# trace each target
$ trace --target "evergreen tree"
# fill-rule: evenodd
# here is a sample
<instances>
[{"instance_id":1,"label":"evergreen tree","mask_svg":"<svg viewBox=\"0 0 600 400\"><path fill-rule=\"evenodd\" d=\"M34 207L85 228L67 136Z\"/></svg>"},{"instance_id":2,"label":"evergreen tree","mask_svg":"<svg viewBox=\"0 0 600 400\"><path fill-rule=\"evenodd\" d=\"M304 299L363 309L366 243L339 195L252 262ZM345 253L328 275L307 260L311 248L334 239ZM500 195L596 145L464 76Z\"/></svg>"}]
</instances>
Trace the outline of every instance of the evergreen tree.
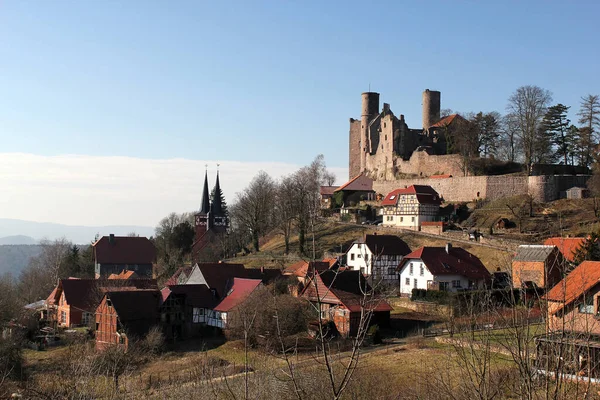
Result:
<instances>
[{"instance_id":1,"label":"evergreen tree","mask_svg":"<svg viewBox=\"0 0 600 400\"><path fill-rule=\"evenodd\" d=\"M475 133L477 136L477 152L485 158L496 153L497 149L498 141L500 134L500 121L501 117L499 113L495 112L486 113L480 112L470 118L470 121L473 125Z\"/></svg>"},{"instance_id":2,"label":"evergreen tree","mask_svg":"<svg viewBox=\"0 0 600 400\"><path fill-rule=\"evenodd\" d=\"M557 105L549 107L542 121L543 138L544 137L557 147L552 149L551 161L559 161L567 166L569 163L569 150L571 146L569 134L569 127L570 121L567 117L567 113L570 107L558 103Z\"/></svg>"},{"instance_id":3,"label":"evergreen tree","mask_svg":"<svg viewBox=\"0 0 600 400\"><path fill-rule=\"evenodd\" d=\"M598 139L600 135L600 96L596 95L588 95L581 98L580 109L577 114L579 117L579 123L581 124L578 147L580 148L580 165L585 166L589 166L593 161L595 148L598 144Z\"/></svg>"},{"instance_id":4,"label":"evergreen tree","mask_svg":"<svg viewBox=\"0 0 600 400\"><path fill-rule=\"evenodd\" d=\"M574 257L574 261L577 265L584 261L600 261L600 232L596 231L591 234L580 246L575 253Z\"/></svg>"}]
</instances>

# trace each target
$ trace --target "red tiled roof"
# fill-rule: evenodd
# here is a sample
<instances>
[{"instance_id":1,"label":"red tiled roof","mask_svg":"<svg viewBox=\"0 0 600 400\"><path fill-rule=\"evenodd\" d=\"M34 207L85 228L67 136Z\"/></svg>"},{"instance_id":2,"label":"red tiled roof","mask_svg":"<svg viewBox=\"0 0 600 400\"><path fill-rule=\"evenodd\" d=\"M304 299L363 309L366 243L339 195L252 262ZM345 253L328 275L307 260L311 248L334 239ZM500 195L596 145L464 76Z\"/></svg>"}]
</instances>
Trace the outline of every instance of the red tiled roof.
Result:
<instances>
[{"instance_id":1,"label":"red tiled roof","mask_svg":"<svg viewBox=\"0 0 600 400\"><path fill-rule=\"evenodd\" d=\"M412 185L408 187L403 189L397 189L391 192L386 196L382 202L382 206L392 206L397 204L399 196L406 194L411 194L416 195L417 201L421 204L441 204L441 200L439 195L431 186L425 185Z\"/></svg>"},{"instance_id":2,"label":"red tiled roof","mask_svg":"<svg viewBox=\"0 0 600 400\"><path fill-rule=\"evenodd\" d=\"M223 312L227 312L244 302L257 287L261 284L261 280L257 279L234 278L233 286L227 295L214 309L216 311Z\"/></svg>"},{"instance_id":3,"label":"red tiled roof","mask_svg":"<svg viewBox=\"0 0 600 400\"><path fill-rule=\"evenodd\" d=\"M600 261L584 261L572 271L562 280L556 285L544 296L547 300L559 302L563 303L561 308L568 305L577 299L600 282Z\"/></svg>"},{"instance_id":4,"label":"red tiled roof","mask_svg":"<svg viewBox=\"0 0 600 400\"><path fill-rule=\"evenodd\" d=\"M327 261L321 261L309 262L304 260L293 264L286 268L283 272L284 275L292 275L300 277L306 277L310 270L311 272L315 269L318 271L322 271L326 270L330 268L330 263Z\"/></svg>"},{"instance_id":5,"label":"red tiled roof","mask_svg":"<svg viewBox=\"0 0 600 400\"><path fill-rule=\"evenodd\" d=\"M178 278L179 278L181 274L185 274L188 278L192 270L192 266L185 266L179 268L165 283L166 286L174 285L178 284Z\"/></svg>"},{"instance_id":6,"label":"red tiled roof","mask_svg":"<svg viewBox=\"0 0 600 400\"><path fill-rule=\"evenodd\" d=\"M434 276L441 275L458 275L473 279L490 279L491 275L481 261L475 256L462 248L452 247L447 252L445 247L430 247L424 246L405 256L398 267L400 271L406 264L415 259L421 259L428 269Z\"/></svg>"},{"instance_id":7,"label":"red tiled roof","mask_svg":"<svg viewBox=\"0 0 600 400\"><path fill-rule=\"evenodd\" d=\"M319 297L321 302L329 304L341 304L352 312L360 312L363 307L369 310L377 312L384 311L391 311L392 308L384 299L372 296L365 296L364 293L370 292L371 288L360 271L351 270L337 271L327 270L316 275L304 289L301 295L309 300L316 301Z\"/></svg>"},{"instance_id":8,"label":"red tiled roof","mask_svg":"<svg viewBox=\"0 0 600 400\"><path fill-rule=\"evenodd\" d=\"M150 240L145 237L114 236L114 240L111 244L108 236L104 236L93 244L95 258L98 263L103 264L153 264L156 260L156 249Z\"/></svg>"},{"instance_id":9,"label":"red tiled roof","mask_svg":"<svg viewBox=\"0 0 600 400\"><path fill-rule=\"evenodd\" d=\"M339 186L320 186L320 195L327 195L333 195L333 194L338 187Z\"/></svg>"},{"instance_id":10,"label":"red tiled roof","mask_svg":"<svg viewBox=\"0 0 600 400\"><path fill-rule=\"evenodd\" d=\"M451 124L456 120L459 121L461 120L466 121L463 117L458 114L453 114L441 119L441 120L436 123L430 126L433 127L445 127Z\"/></svg>"},{"instance_id":11,"label":"red tiled roof","mask_svg":"<svg viewBox=\"0 0 600 400\"><path fill-rule=\"evenodd\" d=\"M336 189L335 192L344 190L349 191L373 191L373 180L362 174L359 174L341 186Z\"/></svg>"},{"instance_id":12,"label":"red tiled roof","mask_svg":"<svg viewBox=\"0 0 600 400\"><path fill-rule=\"evenodd\" d=\"M564 258L573 263L575 254L577 251L585 241L586 239L582 237L570 238L553 237L555 238L550 238L545 241L544 245L556 246L562 254Z\"/></svg>"}]
</instances>

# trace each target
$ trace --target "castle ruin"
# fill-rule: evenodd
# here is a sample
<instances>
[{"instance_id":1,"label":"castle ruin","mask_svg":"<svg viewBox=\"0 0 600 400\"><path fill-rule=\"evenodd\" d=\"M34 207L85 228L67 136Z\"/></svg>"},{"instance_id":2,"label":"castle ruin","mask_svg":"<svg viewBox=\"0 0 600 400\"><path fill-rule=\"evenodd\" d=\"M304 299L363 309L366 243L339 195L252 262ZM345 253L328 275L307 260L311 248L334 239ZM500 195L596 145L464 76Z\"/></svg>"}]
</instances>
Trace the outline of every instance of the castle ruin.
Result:
<instances>
[{"instance_id":1,"label":"castle ruin","mask_svg":"<svg viewBox=\"0 0 600 400\"><path fill-rule=\"evenodd\" d=\"M453 131L456 135L465 120L457 114L441 118L441 92L427 89L422 93L422 127L418 129L409 129L402 114L399 118L391 111L389 104L384 103L381 112L379 106L380 94L375 92L362 93L361 119L350 118L349 143L349 173L350 179L362 173L374 179L374 190L384 195L392 190L416 184L432 185L446 201L469 201L479 198L495 199L529 193L538 201L547 202L564 196L564 191L574 186L584 186L589 176L572 168L569 174L564 166L545 165L547 172L528 176L523 174L466 176L462 158L459 154L447 154L448 142L447 135Z\"/></svg>"}]
</instances>

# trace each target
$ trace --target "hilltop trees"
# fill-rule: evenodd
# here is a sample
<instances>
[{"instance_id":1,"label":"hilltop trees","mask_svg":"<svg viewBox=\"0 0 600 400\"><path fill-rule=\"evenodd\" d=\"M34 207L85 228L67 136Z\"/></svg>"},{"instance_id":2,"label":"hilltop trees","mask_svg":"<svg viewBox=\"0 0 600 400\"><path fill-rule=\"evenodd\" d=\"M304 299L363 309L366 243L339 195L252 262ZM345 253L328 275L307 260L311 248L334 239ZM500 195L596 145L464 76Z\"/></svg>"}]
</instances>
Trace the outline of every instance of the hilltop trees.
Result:
<instances>
[{"instance_id":1,"label":"hilltop trees","mask_svg":"<svg viewBox=\"0 0 600 400\"><path fill-rule=\"evenodd\" d=\"M525 163L529 168L534 161L541 158L544 148L538 145L545 142L544 132L540 129L540 125L543 118L552 99L552 93L537 86L528 85L520 87L510 96L507 107L507 111L511 114L518 129L518 134L523 147L524 159Z\"/></svg>"}]
</instances>

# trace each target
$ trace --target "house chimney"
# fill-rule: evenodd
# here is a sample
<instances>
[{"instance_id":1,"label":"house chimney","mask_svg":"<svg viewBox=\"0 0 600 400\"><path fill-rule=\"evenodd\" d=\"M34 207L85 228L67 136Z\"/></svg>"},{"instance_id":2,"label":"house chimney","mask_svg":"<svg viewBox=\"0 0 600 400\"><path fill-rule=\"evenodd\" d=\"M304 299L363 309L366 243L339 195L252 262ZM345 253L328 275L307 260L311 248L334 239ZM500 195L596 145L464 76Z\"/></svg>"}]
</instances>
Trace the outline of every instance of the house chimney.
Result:
<instances>
[{"instance_id":1,"label":"house chimney","mask_svg":"<svg viewBox=\"0 0 600 400\"><path fill-rule=\"evenodd\" d=\"M260 268L261 274L264 274L264 266L261 266Z\"/></svg>"},{"instance_id":2,"label":"house chimney","mask_svg":"<svg viewBox=\"0 0 600 400\"><path fill-rule=\"evenodd\" d=\"M452 250L452 245L451 243L447 243L445 247L446 253L449 254L450 254L451 248Z\"/></svg>"},{"instance_id":3,"label":"house chimney","mask_svg":"<svg viewBox=\"0 0 600 400\"><path fill-rule=\"evenodd\" d=\"M110 233L112 234L109 234L109 242L110 244L114 244L115 242L115 238L114 234Z\"/></svg>"}]
</instances>

